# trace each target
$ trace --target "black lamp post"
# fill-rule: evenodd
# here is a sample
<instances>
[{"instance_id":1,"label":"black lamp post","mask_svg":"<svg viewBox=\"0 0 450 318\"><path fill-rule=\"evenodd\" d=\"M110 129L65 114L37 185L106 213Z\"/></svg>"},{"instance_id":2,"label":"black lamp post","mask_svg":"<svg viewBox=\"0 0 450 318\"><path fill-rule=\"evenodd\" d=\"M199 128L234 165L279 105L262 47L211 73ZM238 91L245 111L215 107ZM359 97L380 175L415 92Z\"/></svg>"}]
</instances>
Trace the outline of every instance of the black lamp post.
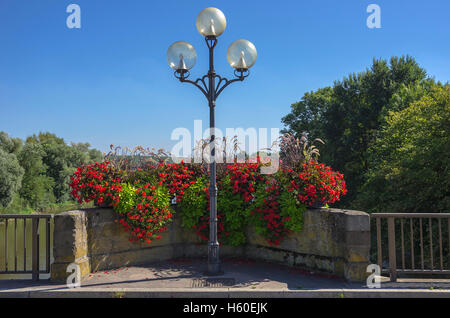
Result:
<instances>
[{"instance_id":1,"label":"black lamp post","mask_svg":"<svg viewBox=\"0 0 450 318\"><path fill-rule=\"evenodd\" d=\"M230 80L215 73L214 65L214 49L217 44L217 37L223 33L226 27L226 20L224 14L219 10L213 7L202 10L197 18L196 25L198 30L204 37L209 50L209 70L206 75L193 81L188 79L190 74L189 71L196 63L196 52L193 46L187 42L181 41L176 42L171 45L168 50L167 55L168 62L171 68L175 70L174 75L182 82L191 83L201 90L207 99L210 111L210 145L211 149L210 166L210 239L208 247L208 260L207 275L219 275L222 273L219 259L219 244L217 238L217 197L216 174L215 147L215 137L214 133L215 123L214 109L216 104L216 100L225 87L236 81L243 81L249 74L249 69L255 63L257 56L256 48L252 43L246 40L237 40L230 45L227 52L227 59L230 65L235 69L234 74L236 78Z\"/></svg>"}]
</instances>

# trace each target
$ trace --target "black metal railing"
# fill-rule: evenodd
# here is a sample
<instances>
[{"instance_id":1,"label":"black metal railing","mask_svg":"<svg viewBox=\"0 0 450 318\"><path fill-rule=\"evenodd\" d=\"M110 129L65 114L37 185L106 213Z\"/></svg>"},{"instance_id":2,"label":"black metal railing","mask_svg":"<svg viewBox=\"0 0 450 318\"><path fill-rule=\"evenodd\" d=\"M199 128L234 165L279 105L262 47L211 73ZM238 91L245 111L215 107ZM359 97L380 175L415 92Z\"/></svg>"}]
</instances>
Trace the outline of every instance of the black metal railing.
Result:
<instances>
[{"instance_id":1,"label":"black metal railing","mask_svg":"<svg viewBox=\"0 0 450 318\"><path fill-rule=\"evenodd\" d=\"M51 225L53 218L53 214L31 214L27 215L15 214L0 214L0 274L31 274L33 280L39 280L39 274L46 274L50 273L51 257ZM41 268L40 260L41 255L45 255L45 268ZM44 235L45 244L40 244L41 240L40 235Z\"/></svg>"},{"instance_id":2,"label":"black metal railing","mask_svg":"<svg viewBox=\"0 0 450 318\"><path fill-rule=\"evenodd\" d=\"M450 213L375 213L370 216L376 220L377 262L382 272L389 273L390 281L396 281L399 273L408 274L414 274L422 276L432 274L450 274ZM383 267L386 263L383 256L387 255L387 266ZM385 222L382 221L387 220L387 229Z\"/></svg>"}]
</instances>

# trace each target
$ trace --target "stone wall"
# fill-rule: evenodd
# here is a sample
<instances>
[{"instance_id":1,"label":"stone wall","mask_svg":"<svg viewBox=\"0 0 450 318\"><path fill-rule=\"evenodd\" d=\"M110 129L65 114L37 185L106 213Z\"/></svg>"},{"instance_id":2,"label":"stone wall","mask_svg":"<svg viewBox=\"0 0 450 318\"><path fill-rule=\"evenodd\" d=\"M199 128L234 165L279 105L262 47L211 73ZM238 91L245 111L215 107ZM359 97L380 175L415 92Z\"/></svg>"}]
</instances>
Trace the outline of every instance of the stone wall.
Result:
<instances>
[{"instance_id":1,"label":"stone wall","mask_svg":"<svg viewBox=\"0 0 450 318\"><path fill-rule=\"evenodd\" d=\"M199 245L200 240L194 233L180 226L181 220L177 217L160 239L149 244L128 241L129 234L124 231L119 223L115 222L117 215L112 209L88 209L66 212L55 216L54 239L54 254L55 260L51 268L51 280L64 281L68 275L66 268L72 262L80 265L83 277L94 271L117 268L128 265L136 265L182 257L199 257L208 255L206 244ZM239 247L221 246L220 253L222 257L235 256L286 264L293 267L310 268L343 277L350 281L364 281L368 274L365 269L369 263L370 237L370 222L369 215L363 212L334 209L311 209L304 212L304 224L302 232L289 235L279 246L271 246L251 228L246 229L247 244Z\"/></svg>"}]
</instances>

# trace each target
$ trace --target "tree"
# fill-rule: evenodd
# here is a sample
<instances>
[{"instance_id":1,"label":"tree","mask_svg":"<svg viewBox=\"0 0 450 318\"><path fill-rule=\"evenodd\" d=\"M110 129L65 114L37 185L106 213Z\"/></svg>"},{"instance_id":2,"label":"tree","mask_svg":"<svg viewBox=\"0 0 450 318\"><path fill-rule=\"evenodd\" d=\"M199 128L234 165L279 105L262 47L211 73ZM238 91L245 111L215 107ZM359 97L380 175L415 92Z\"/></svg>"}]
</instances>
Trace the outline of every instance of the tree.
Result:
<instances>
[{"instance_id":1,"label":"tree","mask_svg":"<svg viewBox=\"0 0 450 318\"><path fill-rule=\"evenodd\" d=\"M39 134L38 135L34 134L33 135L26 138L26 143L41 144L45 144L47 143L58 144L62 145L66 143L65 142L63 138L60 138L56 136L56 135L49 132L39 132Z\"/></svg>"},{"instance_id":2,"label":"tree","mask_svg":"<svg viewBox=\"0 0 450 318\"><path fill-rule=\"evenodd\" d=\"M408 107L397 112L389 112L384 125L374 145L369 152L372 169L366 173L366 181L356 201L368 211L397 212L450 212L450 175L449 170L450 146L450 85L435 85L428 95L423 96L419 101L414 102Z\"/></svg>"},{"instance_id":3,"label":"tree","mask_svg":"<svg viewBox=\"0 0 450 318\"><path fill-rule=\"evenodd\" d=\"M41 144L27 143L18 156L19 164L23 167L25 171L22 182L22 186L19 192L21 197L25 200L28 206L34 209L41 210L49 206L50 204L55 202L55 198L53 193L54 181L50 176L47 176L47 167L43 162L43 157L46 155Z\"/></svg>"},{"instance_id":4,"label":"tree","mask_svg":"<svg viewBox=\"0 0 450 318\"><path fill-rule=\"evenodd\" d=\"M6 132L1 131L0 134L0 149L1 149L7 153L11 153L16 154L21 150L23 144L21 139L19 138L10 138Z\"/></svg>"},{"instance_id":5,"label":"tree","mask_svg":"<svg viewBox=\"0 0 450 318\"><path fill-rule=\"evenodd\" d=\"M292 112L282 118L282 121L285 126L289 127L289 130L284 130L281 132L286 133L292 131L296 131L297 135L304 131L308 132L310 139L312 140L323 137L324 126L326 125L324 116L331 102L333 95L333 89L330 87L326 87L317 90L316 92L307 92L300 101L291 105Z\"/></svg>"},{"instance_id":6,"label":"tree","mask_svg":"<svg viewBox=\"0 0 450 318\"><path fill-rule=\"evenodd\" d=\"M57 203L64 203L71 200L69 184L71 175L78 166L96 161L101 162L104 154L95 149L91 149L89 143L72 143L68 145L64 140L49 132L41 132L28 137L25 144L18 138L10 138L6 132L0 132L0 205L5 207L1 210L16 213L25 210L44 210L52 204Z\"/></svg>"},{"instance_id":7,"label":"tree","mask_svg":"<svg viewBox=\"0 0 450 318\"><path fill-rule=\"evenodd\" d=\"M326 144L320 147L321 160L345 175L348 187L348 195L344 197L340 205L349 206L359 192L364 181L364 175L370 168L369 164L368 151L374 141L378 131L385 121L385 115L392 109L400 110L408 106L409 102L417 100L423 94L407 92L407 88L418 86L422 87L424 92L434 82L426 77L426 73L411 56L393 57L388 61L374 59L371 68L357 74L352 73L340 81L336 81L333 86L320 89L315 92L306 93L300 102L293 104L291 113L284 117L282 121L286 126L285 130L298 136L304 131L310 132L311 138L322 138Z\"/></svg>"},{"instance_id":8,"label":"tree","mask_svg":"<svg viewBox=\"0 0 450 318\"><path fill-rule=\"evenodd\" d=\"M39 146L43 153L41 159L43 164L46 168L45 176L53 180L52 188L54 200L58 203L63 203L71 199L69 185L70 181L70 177L78 166L95 161L101 161L103 156L99 150L91 149L89 143L73 143L69 146L64 140L49 132L41 132L37 135L30 136L26 140L26 145L35 145ZM42 186L50 187L50 180L41 176L39 183ZM42 176L42 173L37 174ZM32 182L38 182L37 180Z\"/></svg>"},{"instance_id":9,"label":"tree","mask_svg":"<svg viewBox=\"0 0 450 318\"><path fill-rule=\"evenodd\" d=\"M0 205L5 208L10 204L16 192L20 189L22 178L24 171L20 165L16 157L13 153L8 153L0 148Z\"/></svg>"}]
</instances>

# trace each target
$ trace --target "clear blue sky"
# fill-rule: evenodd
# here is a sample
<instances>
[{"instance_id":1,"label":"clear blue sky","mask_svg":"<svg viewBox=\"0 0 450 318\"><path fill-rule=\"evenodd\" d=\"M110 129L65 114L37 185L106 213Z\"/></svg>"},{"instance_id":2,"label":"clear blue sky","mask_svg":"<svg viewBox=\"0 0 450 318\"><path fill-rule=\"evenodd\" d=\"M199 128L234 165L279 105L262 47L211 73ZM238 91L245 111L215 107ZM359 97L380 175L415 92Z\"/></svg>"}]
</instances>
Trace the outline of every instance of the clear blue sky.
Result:
<instances>
[{"instance_id":1,"label":"clear blue sky","mask_svg":"<svg viewBox=\"0 0 450 318\"><path fill-rule=\"evenodd\" d=\"M410 54L436 79L446 83L450 78L450 0L382 0L310 1L290 0L164 1L142 0L117 1L97 0L41 0L37 1L15 0L0 0L0 129L15 137L23 138L39 131L50 131L70 142L87 142L105 152L110 144L132 146L138 145L171 148L175 142L170 140L171 131L178 126L193 129L193 120L200 119L208 126L208 109L204 98L194 86L178 83L166 61L166 50L173 41L184 40L193 43L198 55L197 64L191 72L194 76L204 75L207 68L207 50L195 27L196 16L204 7L213 6L220 8L227 17L227 29L220 38L216 51L216 70L220 75L231 76L233 71L226 61L226 49L233 40L244 38L252 41L258 49L258 59L247 81L229 86L220 97L216 109L217 126L223 130L227 127L282 127L280 119L290 111L290 105L300 99L305 92L329 85L351 72L362 71L371 64L373 57L388 58L395 55ZM66 24L66 8L71 2L81 6L81 29L67 29ZM381 29L368 29L366 7L374 2L381 7Z\"/></svg>"}]
</instances>

